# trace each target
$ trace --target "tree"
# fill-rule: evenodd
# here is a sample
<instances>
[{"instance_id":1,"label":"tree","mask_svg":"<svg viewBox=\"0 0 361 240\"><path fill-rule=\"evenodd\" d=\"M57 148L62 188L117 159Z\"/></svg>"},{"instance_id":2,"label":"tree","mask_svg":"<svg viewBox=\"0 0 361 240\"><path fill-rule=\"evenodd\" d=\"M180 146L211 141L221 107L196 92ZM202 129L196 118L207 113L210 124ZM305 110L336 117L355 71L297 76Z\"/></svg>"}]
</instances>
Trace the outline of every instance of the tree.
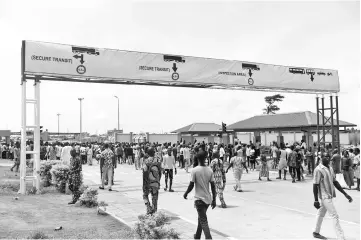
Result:
<instances>
[{"instance_id":1,"label":"tree","mask_svg":"<svg viewBox=\"0 0 361 240\"><path fill-rule=\"evenodd\" d=\"M276 105L273 103L277 102L282 102L284 98L285 97L279 94L277 94L272 96L266 96L265 98L265 102L269 105L265 107L267 108L262 109L264 110L264 114L275 114L277 110L278 111L281 109Z\"/></svg>"}]
</instances>

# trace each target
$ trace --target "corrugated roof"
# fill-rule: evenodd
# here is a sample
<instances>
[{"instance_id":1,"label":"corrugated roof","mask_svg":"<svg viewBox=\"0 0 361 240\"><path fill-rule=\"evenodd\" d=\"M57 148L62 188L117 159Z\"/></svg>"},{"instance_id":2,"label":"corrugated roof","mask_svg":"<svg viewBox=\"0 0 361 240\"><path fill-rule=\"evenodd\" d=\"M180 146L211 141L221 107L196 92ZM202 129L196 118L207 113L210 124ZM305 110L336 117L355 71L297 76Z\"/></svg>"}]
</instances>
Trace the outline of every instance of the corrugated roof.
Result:
<instances>
[{"instance_id":1,"label":"corrugated roof","mask_svg":"<svg viewBox=\"0 0 361 240\"><path fill-rule=\"evenodd\" d=\"M191 124L182 128L181 128L171 132L174 133L186 133L208 132L220 132L221 130L221 125L220 125L213 123L194 123L192 124Z\"/></svg>"},{"instance_id":2,"label":"corrugated roof","mask_svg":"<svg viewBox=\"0 0 361 240\"><path fill-rule=\"evenodd\" d=\"M262 115L255 116L248 119L243 120L228 126L227 129L231 130L238 129L271 129L275 128L308 127L317 126L317 114L309 111L304 111L306 112L286 113L282 114ZM339 127L352 127L357 125L351 123L339 120ZM320 116L320 124L322 124L322 119ZM333 121L336 122L336 120Z\"/></svg>"}]
</instances>

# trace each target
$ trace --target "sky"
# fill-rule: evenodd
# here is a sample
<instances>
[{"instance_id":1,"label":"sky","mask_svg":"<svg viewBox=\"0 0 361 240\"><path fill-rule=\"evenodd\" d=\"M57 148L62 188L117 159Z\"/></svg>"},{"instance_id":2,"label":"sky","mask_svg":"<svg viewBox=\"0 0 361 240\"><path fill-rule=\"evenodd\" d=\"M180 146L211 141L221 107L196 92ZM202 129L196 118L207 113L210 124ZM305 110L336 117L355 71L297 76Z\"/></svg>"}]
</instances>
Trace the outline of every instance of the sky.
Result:
<instances>
[{"instance_id":1,"label":"sky","mask_svg":"<svg viewBox=\"0 0 361 240\"><path fill-rule=\"evenodd\" d=\"M285 2L199 1L82 1L33 1L0 0L0 95L1 101L0 130L20 131L21 123L21 89L20 82L21 40L29 40L60 43L94 47L181 55L234 60L292 66L300 66L338 70L341 90L339 94L339 119L360 125L360 1L320 2ZM172 131L195 122L231 124L263 113L262 109L266 106L263 98L276 93L268 92L215 90L145 86L50 82L42 81L40 86L41 98L41 125L53 133L58 131L58 120L57 113L60 113L60 132L79 132L80 118L78 97L83 97L83 131L100 134L117 127L117 100L114 95L120 96L120 128L127 132L144 132L159 133ZM305 111L316 112L315 95L307 94L284 93L285 99L278 105L281 113ZM32 124L32 107L28 104L28 125ZM27 87L29 98L33 92L32 81L28 81Z\"/></svg>"}]
</instances>

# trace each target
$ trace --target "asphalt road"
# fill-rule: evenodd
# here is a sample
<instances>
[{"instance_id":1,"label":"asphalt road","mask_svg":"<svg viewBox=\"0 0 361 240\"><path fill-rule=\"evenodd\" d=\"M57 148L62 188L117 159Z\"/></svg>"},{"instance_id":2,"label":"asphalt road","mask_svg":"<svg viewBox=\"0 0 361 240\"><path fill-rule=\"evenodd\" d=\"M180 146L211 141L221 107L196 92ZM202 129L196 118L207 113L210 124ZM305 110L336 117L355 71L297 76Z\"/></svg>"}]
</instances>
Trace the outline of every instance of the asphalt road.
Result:
<instances>
[{"instance_id":1,"label":"asphalt road","mask_svg":"<svg viewBox=\"0 0 361 240\"><path fill-rule=\"evenodd\" d=\"M235 183L232 172L227 173L227 185L223 196L229 208L225 209L218 207L213 210L209 209L207 213L210 227L233 238L242 239L312 239L312 234L315 224L316 210L313 206L312 179L307 177L303 182L292 183L288 174L288 180L276 180L276 175L271 176L272 182L267 182L264 177L262 182L258 180L258 172L244 173L242 181L243 194L232 190ZM164 191L164 177L162 183L159 200L159 207L181 216L185 220L196 225L197 221L197 214L193 204L194 189L189 195L187 201L182 197L188 185L190 176L184 170L178 169L178 173L174 178L174 193ZM334 202L340 218L341 224L347 239L360 239L360 195L358 191L352 190L347 192L355 200L350 204L341 193L337 192L337 197ZM136 171L134 166L122 164L115 171L115 184L112 188L116 191L122 192L131 197L142 199L142 175L140 170ZM100 172L99 167L96 163L92 166L83 166L83 175L86 184L100 184ZM327 214L322 226L321 233L330 239L336 239L332 221Z\"/></svg>"}]
</instances>

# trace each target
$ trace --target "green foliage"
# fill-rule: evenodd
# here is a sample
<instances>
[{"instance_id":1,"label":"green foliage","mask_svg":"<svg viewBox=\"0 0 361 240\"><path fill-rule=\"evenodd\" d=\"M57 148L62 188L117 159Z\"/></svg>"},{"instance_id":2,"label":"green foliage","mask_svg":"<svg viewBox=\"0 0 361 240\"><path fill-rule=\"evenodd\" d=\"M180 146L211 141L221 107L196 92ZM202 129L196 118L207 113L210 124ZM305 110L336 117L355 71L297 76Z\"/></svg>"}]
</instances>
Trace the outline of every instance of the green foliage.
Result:
<instances>
[{"instance_id":1,"label":"green foliage","mask_svg":"<svg viewBox=\"0 0 361 240\"><path fill-rule=\"evenodd\" d=\"M28 190L26 190L26 194L29 195L34 195L38 192L37 191L36 187L32 187Z\"/></svg>"},{"instance_id":2,"label":"green foliage","mask_svg":"<svg viewBox=\"0 0 361 240\"><path fill-rule=\"evenodd\" d=\"M43 183L43 187L47 187L51 185L51 181L52 177L50 171L51 170L53 165L59 164L62 162L59 160L52 160L50 161L41 161L40 168L40 173L41 179Z\"/></svg>"},{"instance_id":3,"label":"green foliage","mask_svg":"<svg viewBox=\"0 0 361 240\"><path fill-rule=\"evenodd\" d=\"M85 189L79 200L80 200L80 206L85 206L91 208L89 207L94 207L98 206L97 196L98 194L98 190L96 189L88 188L90 189Z\"/></svg>"},{"instance_id":4,"label":"green foliage","mask_svg":"<svg viewBox=\"0 0 361 240\"><path fill-rule=\"evenodd\" d=\"M54 174L56 183L55 184L59 192L64 193L65 193L66 184L68 180L69 168L69 166L60 164L61 165L53 165L50 172Z\"/></svg>"},{"instance_id":5,"label":"green foliage","mask_svg":"<svg viewBox=\"0 0 361 240\"><path fill-rule=\"evenodd\" d=\"M139 221L135 225L133 230L134 234L137 239L179 239L180 234L176 232L173 228L169 228L168 223L171 218L162 212L158 212L152 215L142 215L138 216Z\"/></svg>"},{"instance_id":6,"label":"green foliage","mask_svg":"<svg viewBox=\"0 0 361 240\"><path fill-rule=\"evenodd\" d=\"M103 207L109 206L108 205L105 201L101 201L98 203L98 206Z\"/></svg>"},{"instance_id":7,"label":"green foliage","mask_svg":"<svg viewBox=\"0 0 361 240\"><path fill-rule=\"evenodd\" d=\"M32 233L28 238L29 239L49 239L49 237L42 232L34 232L36 233Z\"/></svg>"},{"instance_id":8,"label":"green foliage","mask_svg":"<svg viewBox=\"0 0 361 240\"><path fill-rule=\"evenodd\" d=\"M280 108L276 105L273 103L278 102L284 101L283 100L284 98L285 97L279 94L277 94L272 96L267 96L265 97L265 101L268 105L263 109L265 114L275 114L275 112L280 110Z\"/></svg>"}]
</instances>

